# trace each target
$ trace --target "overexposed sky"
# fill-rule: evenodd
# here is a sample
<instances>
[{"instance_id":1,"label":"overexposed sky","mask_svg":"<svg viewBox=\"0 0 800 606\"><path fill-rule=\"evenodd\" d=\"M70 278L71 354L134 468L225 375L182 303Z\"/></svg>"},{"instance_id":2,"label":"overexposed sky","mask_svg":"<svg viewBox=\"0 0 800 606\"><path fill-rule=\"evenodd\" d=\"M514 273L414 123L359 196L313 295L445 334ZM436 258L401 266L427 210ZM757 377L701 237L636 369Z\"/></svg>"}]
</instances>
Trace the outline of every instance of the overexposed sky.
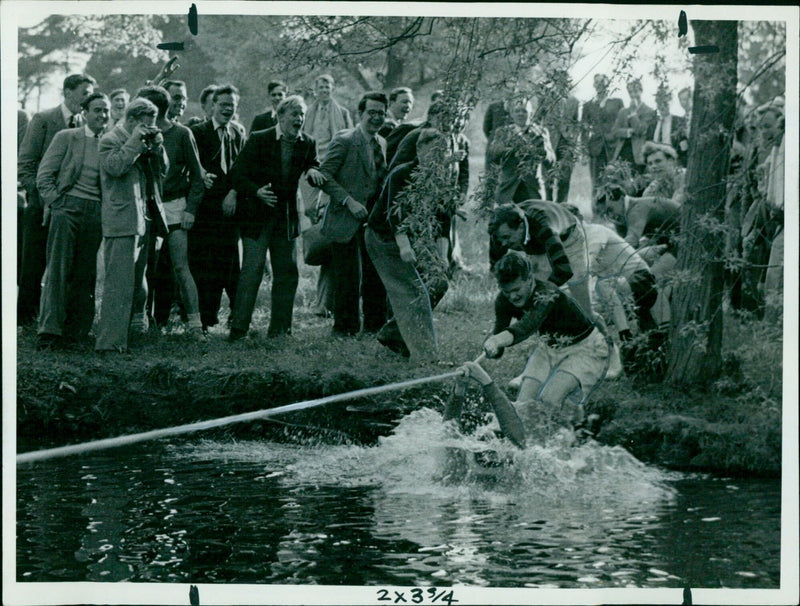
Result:
<instances>
[{"instance_id":1,"label":"overexposed sky","mask_svg":"<svg viewBox=\"0 0 800 606\"><path fill-rule=\"evenodd\" d=\"M570 71L575 84L574 93L580 101L587 101L594 96L592 81L594 73L601 72L613 77L614 67L614 55L613 42L628 31L634 21L623 19L599 19L595 30L583 43L580 52L583 56ZM80 12L86 12L88 2L77 3L73 2L13 2L26 10L14 11L18 26L22 28L34 26L50 15L68 11L73 12L80 6ZM641 76L644 88L643 99L648 105L655 106L654 95L658 82L650 75L655 58L656 49L650 44L638 47L632 65L633 71ZM670 83L673 93L692 83L691 72L681 69L685 51L679 48L676 35L672 46L667 45L670 60L668 65L676 70L670 77ZM30 113L54 106L61 101L61 84L66 73L56 73L37 100L33 100L24 108ZM618 87L612 94L621 97L627 104L628 98L622 78L612 79L612 88ZM75 61L71 70L80 71L88 58L81 59L78 55L73 55ZM683 113L674 93L672 111L679 115ZM101 7L108 12L114 12L110 2ZM332 12L341 7L330 3L324 3L329 5ZM152 12L143 6L143 12ZM118 7L123 3L113 3ZM37 102L39 106L31 106Z\"/></svg>"}]
</instances>

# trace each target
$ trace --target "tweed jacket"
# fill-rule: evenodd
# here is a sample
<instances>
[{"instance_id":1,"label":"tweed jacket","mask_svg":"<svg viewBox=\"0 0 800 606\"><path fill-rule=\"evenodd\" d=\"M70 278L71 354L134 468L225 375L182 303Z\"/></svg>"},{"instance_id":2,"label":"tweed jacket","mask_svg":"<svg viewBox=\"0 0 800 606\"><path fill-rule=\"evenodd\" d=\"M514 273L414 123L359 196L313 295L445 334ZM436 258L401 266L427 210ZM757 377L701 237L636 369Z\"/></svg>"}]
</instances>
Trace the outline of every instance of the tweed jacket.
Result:
<instances>
[{"instance_id":1,"label":"tweed jacket","mask_svg":"<svg viewBox=\"0 0 800 606\"><path fill-rule=\"evenodd\" d=\"M326 157L319 170L326 176L326 182L321 188L330 198L334 208L341 208L347 196L351 197L371 210L372 203L381 185L383 174L377 174L372 156L371 143L362 129L358 127L338 132L329 145ZM385 169L386 142L379 134L377 138L383 155Z\"/></svg>"},{"instance_id":2,"label":"tweed jacket","mask_svg":"<svg viewBox=\"0 0 800 606\"><path fill-rule=\"evenodd\" d=\"M36 184L45 208L49 207L63 194L74 186L80 176L82 170L87 137L85 131L85 126L62 130L56 134L41 161L37 174Z\"/></svg>"},{"instance_id":3,"label":"tweed jacket","mask_svg":"<svg viewBox=\"0 0 800 606\"><path fill-rule=\"evenodd\" d=\"M99 144L99 152L102 198L101 215L103 237L143 236L146 232L145 216L146 212L146 185L145 174L137 162L140 156L138 147L128 143L130 136L123 124L119 124L101 138ZM166 232L167 225L161 198L161 180L166 175L168 167L168 158L162 145L153 150L159 168L155 190L158 214L150 219L161 224L155 227Z\"/></svg>"},{"instance_id":4,"label":"tweed jacket","mask_svg":"<svg viewBox=\"0 0 800 606\"><path fill-rule=\"evenodd\" d=\"M298 137L292 153L288 178L284 179L281 173L281 145L277 135L277 126L269 129L253 132L238 157L230 173L232 184L238 193L237 206L237 217L240 223L243 237L256 239L265 225L271 217L285 217L287 221L287 239L295 239L299 234L299 217L297 209L297 196L299 180L303 173L318 166L315 141L308 135L301 132ZM271 184L273 192L277 195L278 201L275 207L268 207L256 194L257 190L267 184Z\"/></svg>"}]
</instances>

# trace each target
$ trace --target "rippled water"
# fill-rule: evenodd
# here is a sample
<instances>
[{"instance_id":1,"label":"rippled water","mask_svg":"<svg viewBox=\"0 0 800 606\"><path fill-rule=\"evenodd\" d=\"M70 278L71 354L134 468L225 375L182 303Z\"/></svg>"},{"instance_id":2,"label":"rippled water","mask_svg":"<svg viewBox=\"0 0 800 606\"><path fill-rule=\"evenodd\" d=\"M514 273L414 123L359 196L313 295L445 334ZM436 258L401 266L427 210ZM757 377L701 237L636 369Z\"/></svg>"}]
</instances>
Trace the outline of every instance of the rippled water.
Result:
<instances>
[{"instance_id":1,"label":"rippled water","mask_svg":"<svg viewBox=\"0 0 800 606\"><path fill-rule=\"evenodd\" d=\"M643 465L622 449L590 443L571 447L562 435L546 446L516 451L497 439L447 435L438 413L424 408L405 417L392 434L373 447L196 440L142 446L18 467L17 476L17 581L108 581L362 585L532 587L684 587L775 588L779 587L780 485L777 481L735 480L667 472ZM478 465L465 453L492 447L508 463L489 468Z\"/></svg>"}]
</instances>

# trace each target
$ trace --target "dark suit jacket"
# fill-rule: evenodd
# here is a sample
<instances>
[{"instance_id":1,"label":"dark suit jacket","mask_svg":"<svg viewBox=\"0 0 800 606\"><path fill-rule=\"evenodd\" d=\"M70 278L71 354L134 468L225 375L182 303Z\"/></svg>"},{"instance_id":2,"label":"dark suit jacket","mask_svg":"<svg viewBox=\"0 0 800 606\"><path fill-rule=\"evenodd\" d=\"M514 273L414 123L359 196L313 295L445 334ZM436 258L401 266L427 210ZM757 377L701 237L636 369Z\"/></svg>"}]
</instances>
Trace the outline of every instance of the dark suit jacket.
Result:
<instances>
[{"instance_id":1,"label":"dark suit jacket","mask_svg":"<svg viewBox=\"0 0 800 606\"><path fill-rule=\"evenodd\" d=\"M260 130L265 130L274 126L277 124L277 116L274 110L269 110L255 116L250 129L250 133Z\"/></svg>"},{"instance_id":2,"label":"dark suit jacket","mask_svg":"<svg viewBox=\"0 0 800 606\"><path fill-rule=\"evenodd\" d=\"M642 102L637 108L627 107L620 110L614 125L614 132L616 139L616 146L613 156L613 160L619 158L620 154L628 139L625 135L626 130L631 128L632 132L630 139L633 161L637 165L645 164L642 149L652 123L656 118L656 111Z\"/></svg>"},{"instance_id":3,"label":"dark suit jacket","mask_svg":"<svg viewBox=\"0 0 800 606\"><path fill-rule=\"evenodd\" d=\"M221 202L232 186L231 176L232 170L226 175L222 171L220 163L221 157L221 142L211 120L206 120L191 127L198 149L200 162L204 170L217 175L212 187L206 190L197 211L198 219L207 218L214 220L222 217ZM231 142L233 161L239 155L244 146L244 137L240 131L234 128Z\"/></svg>"},{"instance_id":4,"label":"dark suit jacket","mask_svg":"<svg viewBox=\"0 0 800 606\"><path fill-rule=\"evenodd\" d=\"M559 160L570 155L570 151L577 140L578 115L580 102L573 95L563 99L557 100L551 110L543 113L541 122L548 130L552 147Z\"/></svg>"},{"instance_id":5,"label":"dark suit jacket","mask_svg":"<svg viewBox=\"0 0 800 606\"><path fill-rule=\"evenodd\" d=\"M679 164L685 167L688 148L688 136L686 130L686 119L672 114L671 119L670 145L674 148L678 155ZM660 118L657 115L655 119L651 124L646 137L648 141L654 141L655 133ZM662 144L662 141L657 142Z\"/></svg>"},{"instance_id":6,"label":"dark suit jacket","mask_svg":"<svg viewBox=\"0 0 800 606\"><path fill-rule=\"evenodd\" d=\"M21 144L18 160L18 179L28 194L27 200L29 205L42 206L36 188L36 177L39 164L56 133L67 128L60 106L34 114L28 126Z\"/></svg>"},{"instance_id":7,"label":"dark suit jacket","mask_svg":"<svg viewBox=\"0 0 800 606\"><path fill-rule=\"evenodd\" d=\"M384 124L378 132L379 135L384 138L387 138L392 131L400 124L398 121L393 118L387 117L385 120Z\"/></svg>"},{"instance_id":8,"label":"dark suit jacket","mask_svg":"<svg viewBox=\"0 0 800 606\"><path fill-rule=\"evenodd\" d=\"M279 216L286 217L288 224L287 238L292 240L299 235L299 219L297 209L297 189L301 175L307 170L318 166L316 155L316 145L313 138L301 132L294 146L288 178L284 180L281 175L281 146L277 136L277 129L274 127L267 130L253 132L242 150L231 172L233 186L238 191L237 216L241 225L242 235L253 239L257 238L270 217ZM269 183L279 199L275 207L269 207L256 196L256 190Z\"/></svg>"},{"instance_id":9,"label":"dark suit jacket","mask_svg":"<svg viewBox=\"0 0 800 606\"><path fill-rule=\"evenodd\" d=\"M608 98L602 108L595 98L583 104L583 114L582 119L584 138L589 156L598 157L605 148L607 158L611 159L614 148L614 142L613 127L620 111L623 107L623 101L618 98Z\"/></svg>"},{"instance_id":10,"label":"dark suit jacket","mask_svg":"<svg viewBox=\"0 0 800 606\"><path fill-rule=\"evenodd\" d=\"M416 157L416 140L419 135L418 131L414 138L408 142L411 147L402 146L404 148L403 159L396 159L395 157L401 146L406 136L420 127L420 124L404 123L395 127L386 138L387 146L386 156L389 170Z\"/></svg>"}]
</instances>

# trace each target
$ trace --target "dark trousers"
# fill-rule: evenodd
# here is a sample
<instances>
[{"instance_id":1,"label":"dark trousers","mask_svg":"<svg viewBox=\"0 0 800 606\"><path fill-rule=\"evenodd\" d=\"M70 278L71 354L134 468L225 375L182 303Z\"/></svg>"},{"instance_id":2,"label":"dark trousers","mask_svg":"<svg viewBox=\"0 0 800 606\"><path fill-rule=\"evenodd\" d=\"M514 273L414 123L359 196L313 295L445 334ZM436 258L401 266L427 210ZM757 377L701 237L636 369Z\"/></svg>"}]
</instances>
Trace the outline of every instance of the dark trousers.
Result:
<instances>
[{"instance_id":1,"label":"dark trousers","mask_svg":"<svg viewBox=\"0 0 800 606\"><path fill-rule=\"evenodd\" d=\"M240 275L238 241L238 230L232 219L221 217L203 217L199 212L196 221L188 236L188 247L189 267L197 288L201 319L204 328L218 324L218 316L223 289L227 294L232 310L237 296L237 286Z\"/></svg>"},{"instance_id":2,"label":"dark trousers","mask_svg":"<svg viewBox=\"0 0 800 606\"><path fill-rule=\"evenodd\" d=\"M291 333L294 300L299 278L298 273L295 239L288 239L286 219L271 217L263 227L257 238L242 236L243 252L242 266L230 328L246 332L249 328L257 297L259 288L263 278L267 252L269 251L272 272L271 307L268 337Z\"/></svg>"},{"instance_id":3,"label":"dark trousers","mask_svg":"<svg viewBox=\"0 0 800 606\"><path fill-rule=\"evenodd\" d=\"M376 270L366 251L364 240L364 229L360 228L356 235L348 243L332 245L332 256L330 266L333 278L334 304L334 331L353 334L357 333L360 327L359 300L363 301L364 332L378 332L386 321L387 312L386 291Z\"/></svg>"},{"instance_id":4,"label":"dark trousers","mask_svg":"<svg viewBox=\"0 0 800 606\"><path fill-rule=\"evenodd\" d=\"M590 174L592 186L592 197L593 203L596 198L598 186L600 186L603 172L608 162L608 160L605 147L603 147L597 156L590 156L589 159Z\"/></svg>"},{"instance_id":5,"label":"dark trousers","mask_svg":"<svg viewBox=\"0 0 800 606\"><path fill-rule=\"evenodd\" d=\"M629 280L629 285L631 289L636 308L637 318L640 331L646 331L657 327L650 313L650 311L657 301L658 294L654 277L652 273L643 269L635 272Z\"/></svg>"},{"instance_id":6,"label":"dark trousers","mask_svg":"<svg viewBox=\"0 0 800 606\"><path fill-rule=\"evenodd\" d=\"M28 204L24 211L22 231L18 236L22 238L22 258L20 266L18 299L17 304L17 319L18 325L28 324L37 319L41 290L41 284L46 265L46 252L48 228L42 225L43 217L43 209L38 192L28 192Z\"/></svg>"},{"instance_id":7,"label":"dark trousers","mask_svg":"<svg viewBox=\"0 0 800 606\"><path fill-rule=\"evenodd\" d=\"M545 169L546 179L546 196L548 200L560 203L566 203L569 194L571 178L574 166L574 150L575 144L562 137L555 151L557 159L555 164L551 166L549 170ZM554 191L554 182L558 191Z\"/></svg>"},{"instance_id":8,"label":"dark trousers","mask_svg":"<svg viewBox=\"0 0 800 606\"><path fill-rule=\"evenodd\" d=\"M100 202L63 194L54 204L50 221L47 245L47 271L42 294L38 333L43 334L60 335L70 338L83 338L89 334L95 313L95 293L97 253L102 240Z\"/></svg>"}]
</instances>

